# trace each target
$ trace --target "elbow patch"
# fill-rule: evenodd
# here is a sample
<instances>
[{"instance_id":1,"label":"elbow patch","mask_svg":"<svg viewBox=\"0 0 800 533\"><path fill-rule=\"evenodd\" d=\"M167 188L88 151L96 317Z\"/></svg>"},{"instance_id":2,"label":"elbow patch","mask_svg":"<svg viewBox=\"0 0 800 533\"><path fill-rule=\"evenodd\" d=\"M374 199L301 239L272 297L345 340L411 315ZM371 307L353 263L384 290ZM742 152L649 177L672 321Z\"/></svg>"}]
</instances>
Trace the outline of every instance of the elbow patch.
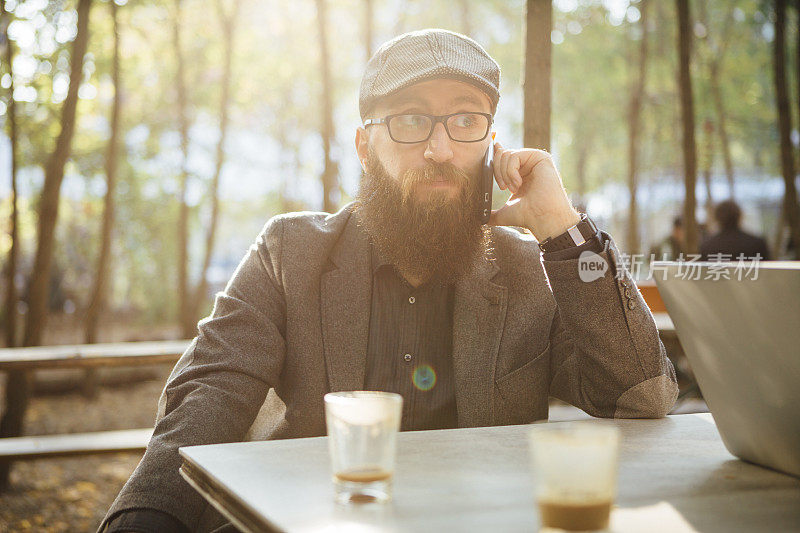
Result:
<instances>
[{"instance_id":1,"label":"elbow patch","mask_svg":"<svg viewBox=\"0 0 800 533\"><path fill-rule=\"evenodd\" d=\"M677 398L678 392L677 384L668 376L660 375L639 383L624 392L617 400L614 414L614 418L660 418L667 415L672 408Z\"/></svg>"}]
</instances>

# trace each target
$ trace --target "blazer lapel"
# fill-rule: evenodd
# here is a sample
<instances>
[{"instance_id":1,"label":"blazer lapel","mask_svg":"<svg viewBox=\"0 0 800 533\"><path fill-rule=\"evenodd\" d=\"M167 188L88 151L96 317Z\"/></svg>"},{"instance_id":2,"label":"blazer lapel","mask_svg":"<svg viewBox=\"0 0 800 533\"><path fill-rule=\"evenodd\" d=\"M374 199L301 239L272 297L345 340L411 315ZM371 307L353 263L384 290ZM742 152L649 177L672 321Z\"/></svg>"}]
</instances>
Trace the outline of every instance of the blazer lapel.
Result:
<instances>
[{"instance_id":1,"label":"blazer lapel","mask_svg":"<svg viewBox=\"0 0 800 533\"><path fill-rule=\"evenodd\" d=\"M357 225L357 217L351 214L344 231L330 256L331 268L322 274L320 284L320 305L324 351L330 391L360 390L364 388L371 302L371 271L368 236L364 230Z\"/></svg>"},{"instance_id":2,"label":"blazer lapel","mask_svg":"<svg viewBox=\"0 0 800 533\"><path fill-rule=\"evenodd\" d=\"M499 270L496 264L481 257L476 263L475 267L456 284L453 324L453 363L455 378L455 388L459 427L489 426L492 422L492 398L494 387L496 361L507 309L507 288L489 281Z\"/></svg>"}]
</instances>

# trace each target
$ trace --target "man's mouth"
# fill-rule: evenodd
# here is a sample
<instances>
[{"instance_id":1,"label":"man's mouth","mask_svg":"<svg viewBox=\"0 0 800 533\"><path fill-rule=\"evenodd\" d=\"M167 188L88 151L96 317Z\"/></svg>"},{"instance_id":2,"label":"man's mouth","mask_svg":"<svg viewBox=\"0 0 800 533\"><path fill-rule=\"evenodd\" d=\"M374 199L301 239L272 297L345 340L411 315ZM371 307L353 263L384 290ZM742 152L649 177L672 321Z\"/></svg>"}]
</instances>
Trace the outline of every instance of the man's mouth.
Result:
<instances>
[{"instance_id":1,"label":"man's mouth","mask_svg":"<svg viewBox=\"0 0 800 533\"><path fill-rule=\"evenodd\" d=\"M423 181L423 183L430 184L453 184L456 182L452 178L442 175L435 175L430 179Z\"/></svg>"},{"instance_id":2,"label":"man's mouth","mask_svg":"<svg viewBox=\"0 0 800 533\"><path fill-rule=\"evenodd\" d=\"M442 180L436 179L438 180L431 180L420 183L424 186L436 188L442 188L451 187L455 184L450 180L440 179Z\"/></svg>"}]
</instances>

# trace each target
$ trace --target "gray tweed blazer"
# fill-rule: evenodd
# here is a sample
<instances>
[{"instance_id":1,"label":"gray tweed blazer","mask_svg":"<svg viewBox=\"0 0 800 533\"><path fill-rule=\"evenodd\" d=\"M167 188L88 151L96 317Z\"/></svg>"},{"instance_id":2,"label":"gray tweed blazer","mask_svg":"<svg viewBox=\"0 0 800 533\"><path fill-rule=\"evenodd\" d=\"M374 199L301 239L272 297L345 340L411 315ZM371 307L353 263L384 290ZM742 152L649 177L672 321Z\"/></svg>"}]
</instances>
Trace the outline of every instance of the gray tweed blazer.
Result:
<instances>
[{"instance_id":1,"label":"gray tweed blazer","mask_svg":"<svg viewBox=\"0 0 800 533\"><path fill-rule=\"evenodd\" d=\"M209 530L219 524L219 515L179 476L179 446L247 440L319 436L326 434L323 397L328 391L357 390L364 387L372 283L368 238L347 206L337 213L293 213L272 217L248 251L223 292L217 295L211 315L199 323L197 336L172 371L159 402L155 431L143 458L109 510L106 520L121 510L149 508L170 513L195 530ZM678 394L675 373L660 340L653 316L624 266L613 240L603 232L604 249L600 254L610 265L603 277L587 283L579 279L578 259L543 261L534 237L507 227L493 227L494 260L480 259L456 286L453 323L453 362L459 427L528 423L548 417L548 396L554 396L598 417L662 417L669 412Z\"/></svg>"}]
</instances>

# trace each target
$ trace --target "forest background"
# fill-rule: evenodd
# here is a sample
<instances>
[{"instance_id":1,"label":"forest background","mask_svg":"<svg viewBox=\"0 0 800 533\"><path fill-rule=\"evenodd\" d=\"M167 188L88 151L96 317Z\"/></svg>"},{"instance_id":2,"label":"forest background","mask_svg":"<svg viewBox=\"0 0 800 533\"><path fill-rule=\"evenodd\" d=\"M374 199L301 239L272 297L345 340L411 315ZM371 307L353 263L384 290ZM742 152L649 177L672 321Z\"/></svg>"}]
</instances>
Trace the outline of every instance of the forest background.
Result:
<instances>
[{"instance_id":1,"label":"forest background","mask_svg":"<svg viewBox=\"0 0 800 533\"><path fill-rule=\"evenodd\" d=\"M166 336L193 337L196 321L209 313L214 293L222 288L264 223L274 214L296 210L336 210L354 197L361 173L352 142L359 121L356 92L367 59L379 44L404 31L438 26L473 36L502 65L501 99L494 128L505 147L532 146L551 150L574 203L586 211L630 253L645 252L668 233L675 214L690 220L689 248L695 250L714 203L732 197L743 206L745 229L766 236L775 257L794 258L790 235L798 230L796 183L799 114L797 2L753 0L708 1L604 0L462 0L453 2L410 0L116 0L0 0L0 126L0 260L3 270L1 323L6 345L103 341L122 323L150 327L174 325ZM503 204L507 194L496 189L495 204Z\"/></svg>"}]
</instances>

